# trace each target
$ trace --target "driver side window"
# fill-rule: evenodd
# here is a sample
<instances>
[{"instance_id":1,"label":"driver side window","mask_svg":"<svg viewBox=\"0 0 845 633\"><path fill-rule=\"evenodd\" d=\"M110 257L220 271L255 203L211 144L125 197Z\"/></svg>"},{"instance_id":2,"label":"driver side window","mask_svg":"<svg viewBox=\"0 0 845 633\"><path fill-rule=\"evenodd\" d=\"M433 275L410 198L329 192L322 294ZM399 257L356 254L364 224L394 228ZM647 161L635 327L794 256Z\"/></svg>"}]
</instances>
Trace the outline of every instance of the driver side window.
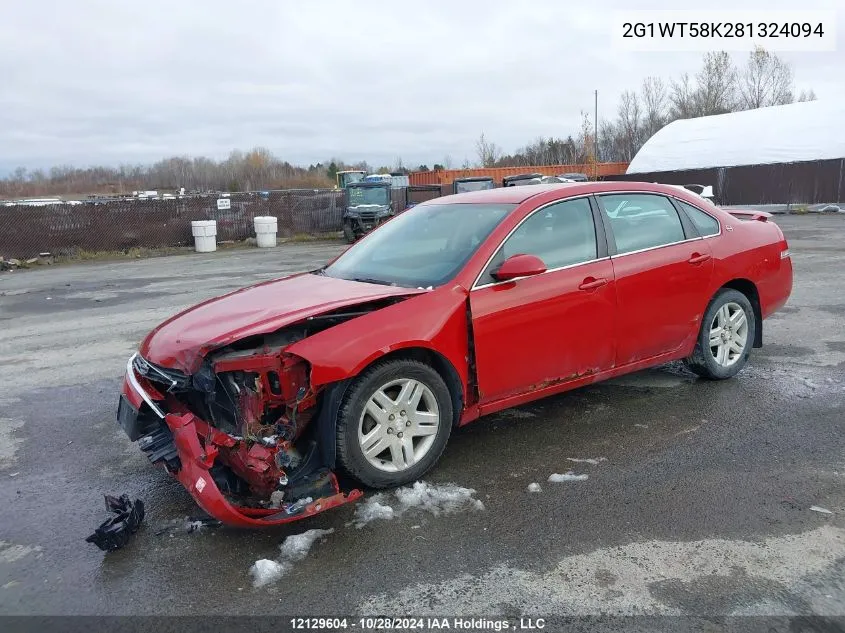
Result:
<instances>
[{"instance_id":1,"label":"driver side window","mask_svg":"<svg viewBox=\"0 0 845 633\"><path fill-rule=\"evenodd\" d=\"M597 246L595 226L589 203L586 197L561 202L544 207L536 211L521 224L503 243L479 281L479 285L497 282L492 274L508 258L517 254L530 254L539 257L549 270L591 261L597 258Z\"/></svg>"}]
</instances>

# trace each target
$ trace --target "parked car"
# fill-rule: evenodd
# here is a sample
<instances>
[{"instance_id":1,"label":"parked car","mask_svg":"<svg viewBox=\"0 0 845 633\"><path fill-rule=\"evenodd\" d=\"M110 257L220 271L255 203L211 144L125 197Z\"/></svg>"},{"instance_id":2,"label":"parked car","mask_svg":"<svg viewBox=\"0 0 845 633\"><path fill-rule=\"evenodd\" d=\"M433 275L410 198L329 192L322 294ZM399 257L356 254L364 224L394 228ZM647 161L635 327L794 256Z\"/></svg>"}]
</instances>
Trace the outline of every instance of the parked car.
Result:
<instances>
[{"instance_id":1,"label":"parked car","mask_svg":"<svg viewBox=\"0 0 845 633\"><path fill-rule=\"evenodd\" d=\"M494 188L494 182L492 177L478 176L480 177L462 177L453 179L452 190L455 194L473 191L490 189Z\"/></svg>"},{"instance_id":2,"label":"parked car","mask_svg":"<svg viewBox=\"0 0 845 633\"><path fill-rule=\"evenodd\" d=\"M586 174L580 173L565 173L557 176L565 181L578 182L588 182L589 178Z\"/></svg>"},{"instance_id":3,"label":"parked car","mask_svg":"<svg viewBox=\"0 0 845 633\"><path fill-rule=\"evenodd\" d=\"M595 182L562 186L510 187L446 196L421 203L381 225L322 268L266 282L206 301L156 326L128 362L118 409L118 423L154 464L162 464L209 514L236 526L262 526L297 520L361 497L360 488L341 490L336 471L366 487L385 488L416 481L435 465L453 429L493 412L680 358L698 375L713 380L731 378L744 367L753 348L763 345L763 320L785 304L792 289L792 268L785 236L765 212L724 212L694 193L664 185L628 182Z\"/></svg>"},{"instance_id":4,"label":"parked car","mask_svg":"<svg viewBox=\"0 0 845 633\"><path fill-rule=\"evenodd\" d=\"M543 177L543 175L538 173L533 173L529 174L521 174L504 177L501 186L506 187L520 186L527 185L540 184Z\"/></svg>"}]
</instances>

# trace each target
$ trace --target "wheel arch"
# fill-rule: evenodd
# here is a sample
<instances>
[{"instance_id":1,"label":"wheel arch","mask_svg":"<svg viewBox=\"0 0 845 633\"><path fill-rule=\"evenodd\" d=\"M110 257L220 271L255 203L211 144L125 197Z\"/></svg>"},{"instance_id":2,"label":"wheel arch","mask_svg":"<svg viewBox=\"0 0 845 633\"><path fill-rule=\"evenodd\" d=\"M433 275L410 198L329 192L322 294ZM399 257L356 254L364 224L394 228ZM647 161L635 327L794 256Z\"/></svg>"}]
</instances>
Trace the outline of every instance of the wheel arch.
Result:
<instances>
[{"instance_id":1,"label":"wheel arch","mask_svg":"<svg viewBox=\"0 0 845 633\"><path fill-rule=\"evenodd\" d=\"M370 358L360 366L347 378L327 385L320 395L316 423L316 432L321 453L326 466L333 469L336 465L336 449L335 438L337 431L338 409L348 388L359 375L375 364L392 360L415 360L429 365L442 377L450 394L453 412L452 426L457 427L463 411L464 400L464 388L457 370L449 360L439 352L429 347L414 345L391 350Z\"/></svg>"},{"instance_id":2,"label":"wheel arch","mask_svg":"<svg viewBox=\"0 0 845 633\"><path fill-rule=\"evenodd\" d=\"M745 278L735 278L722 285L718 290L729 289L735 290L746 296L751 304L754 312L755 320L755 333L753 347L758 348L762 347L763 339L763 321L759 293L756 284L750 280Z\"/></svg>"}]
</instances>

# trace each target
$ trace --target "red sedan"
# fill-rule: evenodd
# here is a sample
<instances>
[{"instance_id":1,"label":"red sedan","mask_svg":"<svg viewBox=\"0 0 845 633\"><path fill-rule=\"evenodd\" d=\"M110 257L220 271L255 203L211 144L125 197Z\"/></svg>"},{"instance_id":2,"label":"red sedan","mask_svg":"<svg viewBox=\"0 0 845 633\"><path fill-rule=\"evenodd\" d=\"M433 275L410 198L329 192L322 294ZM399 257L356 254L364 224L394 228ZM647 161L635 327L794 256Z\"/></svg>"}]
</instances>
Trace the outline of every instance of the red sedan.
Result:
<instances>
[{"instance_id":1,"label":"red sedan","mask_svg":"<svg viewBox=\"0 0 845 633\"><path fill-rule=\"evenodd\" d=\"M433 467L444 449L452 429L499 410L676 359L684 359L691 370L708 379L727 379L743 369L752 348L763 345L763 320L786 303L792 288L792 268L786 239L766 213L722 211L695 194L671 186L619 182L527 186L472 192L429 200L387 222L323 268L252 286L192 307L155 327L129 361L117 415L121 426L150 458L178 478L207 512L233 525L256 526L289 522L359 498L359 489L343 490L337 476L375 489L413 482Z\"/></svg>"}]
</instances>

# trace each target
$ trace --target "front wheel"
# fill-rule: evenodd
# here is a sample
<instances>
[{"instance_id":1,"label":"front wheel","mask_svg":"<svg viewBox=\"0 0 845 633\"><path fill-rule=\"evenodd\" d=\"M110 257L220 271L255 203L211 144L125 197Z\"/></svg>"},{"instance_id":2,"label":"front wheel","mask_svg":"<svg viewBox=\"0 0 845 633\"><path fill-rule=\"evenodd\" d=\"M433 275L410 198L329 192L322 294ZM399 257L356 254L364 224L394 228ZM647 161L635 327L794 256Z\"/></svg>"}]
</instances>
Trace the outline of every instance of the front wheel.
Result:
<instances>
[{"instance_id":1,"label":"front wheel","mask_svg":"<svg viewBox=\"0 0 845 633\"><path fill-rule=\"evenodd\" d=\"M685 362L692 371L703 377L716 380L729 378L737 374L747 363L756 333L756 320L754 311L748 298L737 290L723 289L714 297L704 315L694 352Z\"/></svg>"},{"instance_id":2,"label":"front wheel","mask_svg":"<svg viewBox=\"0 0 845 633\"><path fill-rule=\"evenodd\" d=\"M337 457L342 470L366 486L377 488L395 487L415 481L432 468L444 450L450 434L453 416L452 402L448 388L440 375L428 365L414 360L393 360L378 364L362 373L349 388L339 409L337 428Z\"/></svg>"},{"instance_id":3,"label":"front wheel","mask_svg":"<svg viewBox=\"0 0 845 633\"><path fill-rule=\"evenodd\" d=\"M354 243L356 238L354 230L350 222L345 222L343 226L343 233L345 241L349 244Z\"/></svg>"}]
</instances>

